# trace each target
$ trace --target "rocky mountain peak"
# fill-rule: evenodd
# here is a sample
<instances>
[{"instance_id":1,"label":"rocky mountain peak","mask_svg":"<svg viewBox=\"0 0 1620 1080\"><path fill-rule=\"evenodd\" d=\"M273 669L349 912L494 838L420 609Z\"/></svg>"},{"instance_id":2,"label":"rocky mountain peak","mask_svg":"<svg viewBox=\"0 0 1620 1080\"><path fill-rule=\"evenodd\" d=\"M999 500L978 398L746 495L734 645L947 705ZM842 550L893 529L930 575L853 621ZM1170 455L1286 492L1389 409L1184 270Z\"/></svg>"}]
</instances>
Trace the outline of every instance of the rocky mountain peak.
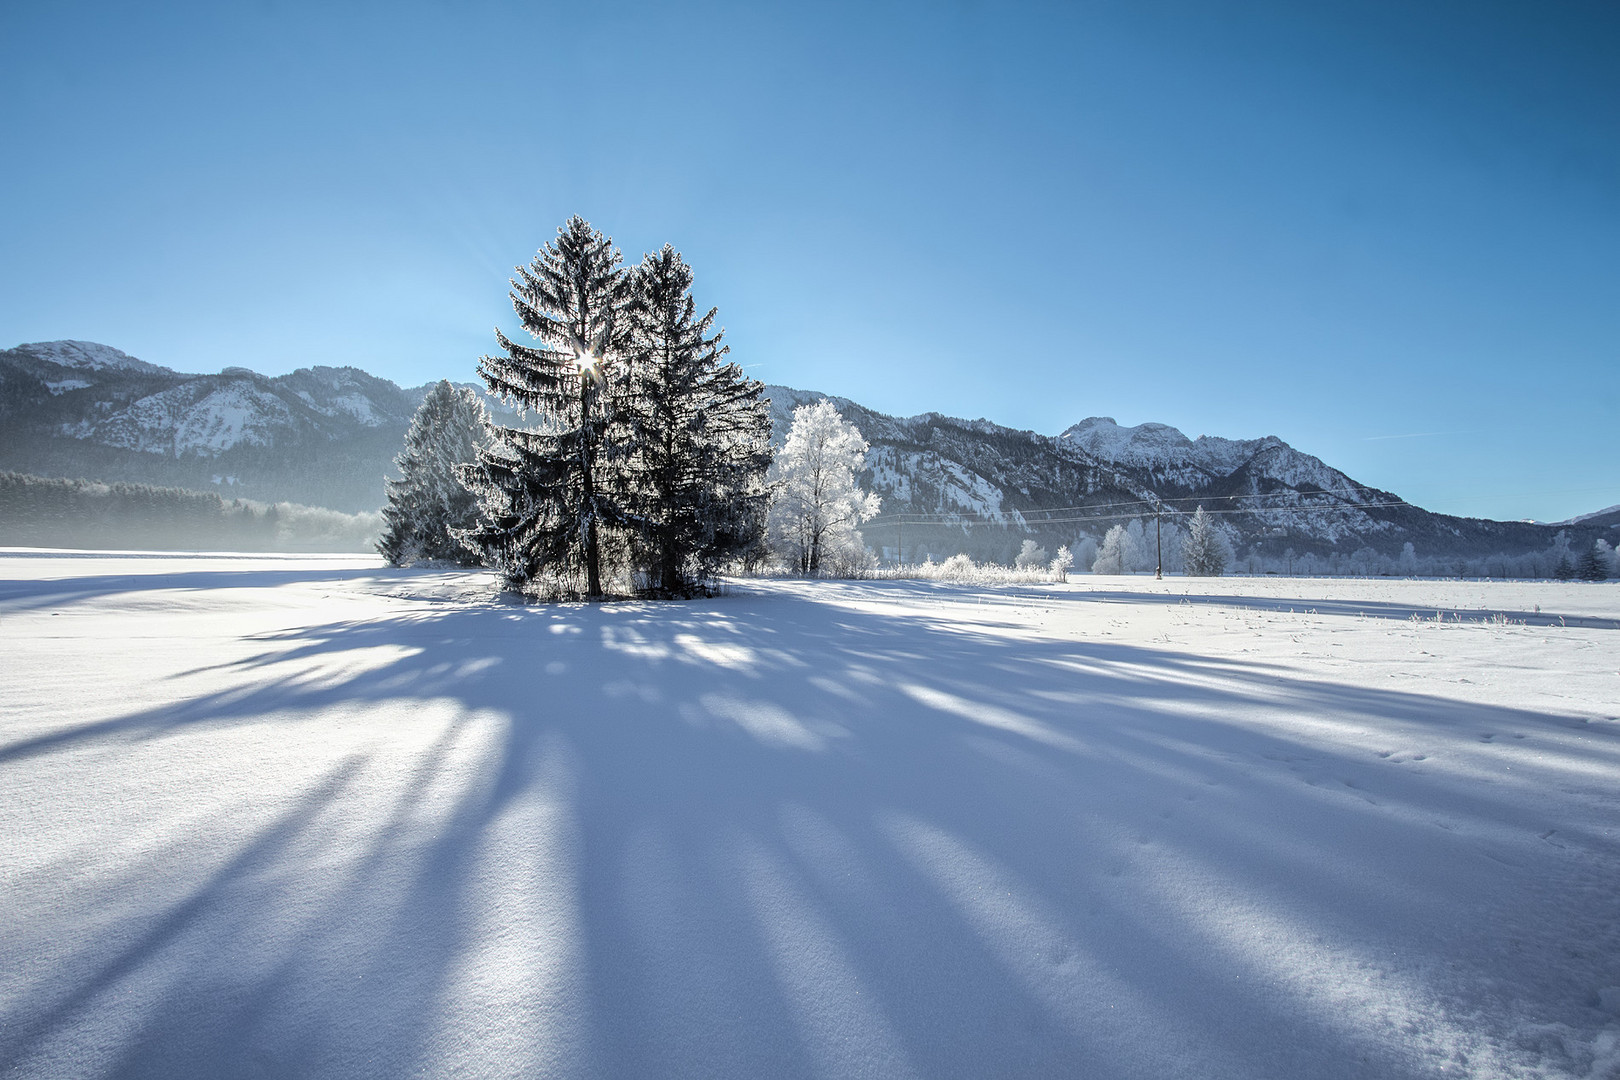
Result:
<instances>
[{"instance_id":1,"label":"rocky mountain peak","mask_svg":"<svg viewBox=\"0 0 1620 1080\"><path fill-rule=\"evenodd\" d=\"M36 360L66 368L95 372L118 371L133 371L145 374L168 374L169 369L140 360L116 348L98 343L74 340L49 341L17 345L11 352L22 354Z\"/></svg>"}]
</instances>

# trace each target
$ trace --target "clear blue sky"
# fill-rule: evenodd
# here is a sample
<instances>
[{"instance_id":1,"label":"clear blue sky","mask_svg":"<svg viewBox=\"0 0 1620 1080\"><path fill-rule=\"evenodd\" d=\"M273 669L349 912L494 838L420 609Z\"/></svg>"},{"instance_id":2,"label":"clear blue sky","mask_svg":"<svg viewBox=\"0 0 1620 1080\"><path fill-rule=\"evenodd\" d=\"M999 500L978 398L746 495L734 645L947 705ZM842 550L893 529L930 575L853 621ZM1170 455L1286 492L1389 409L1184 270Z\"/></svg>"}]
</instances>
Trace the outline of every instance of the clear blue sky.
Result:
<instances>
[{"instance_id":1,"label":"clear blue sky","mask_svg":"<svg viewBox=\"0 0 1620 1080\"><path fill-rule=\"evenodd\" d=\"M405 384L470 378L497 325L513 328L506 278L576 212L614 237L631 261L669 241L694 265L699 303L718 306L736 358L760 379L845 395L891 414L937 411L1053 433L1091 414L1236 437L1276 434L1360 479L1433 509L1478 516L1557 519L1620 501L1620 10L1614 3L1244 3L563 5L421 4L84 4L6 0L0 21L0 346L58 338L94 339L181 371L353 364Z\"/></svg>"}]
</instances>

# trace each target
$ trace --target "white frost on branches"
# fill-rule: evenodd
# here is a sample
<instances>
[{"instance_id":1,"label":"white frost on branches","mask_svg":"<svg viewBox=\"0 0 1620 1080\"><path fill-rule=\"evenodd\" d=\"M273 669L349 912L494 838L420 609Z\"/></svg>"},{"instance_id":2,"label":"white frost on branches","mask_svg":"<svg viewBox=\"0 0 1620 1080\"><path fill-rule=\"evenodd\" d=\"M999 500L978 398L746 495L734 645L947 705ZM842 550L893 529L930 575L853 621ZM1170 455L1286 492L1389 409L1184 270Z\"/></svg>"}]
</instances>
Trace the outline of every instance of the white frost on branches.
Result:
<instances>
[{"instance_id":1,"label":"white frost on branches","mask_svg":"<svg viewBox=\"0 0 1620 1080\"><path fill-rule=\"evenodd\" d=\"M824 401L797 407L786 443L772 466L776 486L768 521L768 533L773 550L800 574L817 575L828 569L841 575L864 570L869 560L858 526L879 512L879 496L861 491L855 479L864 466L868 444L854 425L844 420L830 401Z\"/></svg>"},{"instance_id":2,"label":"white frost on branches","mask_svg":"<svg viewBox=\"0 0 1620 1080\"><path fill-rule=\"evenodd\" d=\"M476 566L477 554L459 535L477 523L478 498L464 484L458 472L476 460L479 450L488 446L488 418L476 393L442 380L429 391L414 416L403 449L395 460L402 478L387 481L388 504L382 512L387 526L377 548L392 565L408 565L420 561L444 561Z\"/></svg>"},{"instance_id":3,"label":"white frost on branches","mask_svg":"<svg viewBox=\"0 0 1620 1080\"><path fill-rule=\"evenodd\" d=\"M1231 545L1222 531L1206 514L1200 505L1190 523L1188 535L1183 545L1184 570L1188 576L1220 576L1234 557Z\"/></svg>"},{"instance_id":4,"label":"white frost on branches","mask_svg":"<svg viewBox=\"0 0 1620 1080\"><path fill-rule=\"evenodd\" d=\"M1022 543L1021 550L1015 558L1015 566L1020 569L1032 569L1044 566L1048 563L1048 555L1047 550L1032 539L1025 539Z\"/></svg>"},{"instance_id":5,"label":"white frost on branches","mask_svg":"<svg viewBox=\"0 0 1620 1080\"><path fill-rule=\"evenodd\" d=\"M1140 548L1136 537L1126 526L1116 525L1108 530L1092 565L1092 572L1098 574L1122 574L1132 572L1138 562Z\"/></svg>"},{"instance_id":6,"label":"white frost on branches","mask_svg":"<svg viewBox=\"0 0 1620 1080\"><path fill-rule=\"evenodd\" d=\"M1051 561L1049 568L1054 581L1061 583L1066 582L1068 573L1074 564L1074 559L1069 547L1065 545L1059 547L1056 555Z\"/></svg>"}]
</instances>

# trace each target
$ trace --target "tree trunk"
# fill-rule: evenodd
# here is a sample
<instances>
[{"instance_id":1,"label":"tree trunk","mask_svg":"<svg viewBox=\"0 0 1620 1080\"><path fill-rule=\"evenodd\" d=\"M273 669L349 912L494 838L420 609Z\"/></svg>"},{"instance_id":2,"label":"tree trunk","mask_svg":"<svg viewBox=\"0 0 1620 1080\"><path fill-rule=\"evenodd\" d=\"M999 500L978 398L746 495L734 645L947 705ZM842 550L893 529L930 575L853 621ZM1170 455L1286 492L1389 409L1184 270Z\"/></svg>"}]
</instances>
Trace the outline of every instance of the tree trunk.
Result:
<instances>
[{"instance_id":1,"label":"tree trunk","mask_svg":"<svg viewBox=\"0 0 1620 1080\"><path fill-rule=\"evenodd\" d=\"M585 550L588 598L602 597L594 483L594 456L590 426L591 417L588 375L581 371L581 410L582 424L581 457L583 497L584 510L586 515Z\"/></svg>"}]
</instances>

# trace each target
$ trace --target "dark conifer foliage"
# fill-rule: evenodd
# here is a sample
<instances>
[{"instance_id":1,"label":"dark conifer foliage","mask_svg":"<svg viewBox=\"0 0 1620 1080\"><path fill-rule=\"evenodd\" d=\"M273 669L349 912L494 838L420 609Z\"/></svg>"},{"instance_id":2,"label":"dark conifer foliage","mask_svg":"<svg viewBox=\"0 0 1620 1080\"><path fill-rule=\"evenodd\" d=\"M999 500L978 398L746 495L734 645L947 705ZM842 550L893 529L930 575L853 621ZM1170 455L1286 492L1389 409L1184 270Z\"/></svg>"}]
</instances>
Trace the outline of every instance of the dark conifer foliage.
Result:
<instances>
[{"instance_id":1,"label":"dark conifer foliage","mask_svg":"<svg viewBox=\"0 0 1620 1080\"><path fill-rule=\"evenodd\" d=\"M488 444L488 419L480 399L471 389L458 389L443 379L429 391L412 420L403 451L394 459L402 479L387 481L388 505L382 510L386 525L377 549L393 566L408 565L421 561L443 561L477 566L479 553L462 540L460 535L478 526L478 497L464 485L459 472L476 461L479 449Z\"/></svg>"},{"instance_id":2,"label":"dark conifer foliage","mask_svg":"<svg viewBox=\"0 0 1620 1080\"><path fill-rule=\"evenodd\" d=\"M517 344L495 331L504 355L482 357L479 370L491 390L531 414L533 429L497 428L493 444L468 475L484 507L484 521L466 537L482 551L485 563L500 570L510 588L525 589L543 570L559 590L602 596L602 531L623 520L623 493L604 487L605 465L620 452L609 441L627 383L625 361L632 337L627 310L633 299L632 283L612 242L580 218L574 216L512 281L511 301L525 329L539 342L535 347Z\"/></svg>"},{"instance_id":3,"label":"dark conifer foliage","mask_svg":"<svg viewBox=\"0 0 1620 1080\"><path fill-rule=\"evenodd\" d=\"M1595 544L1583 553L1574 568L1574 576L1584 581L1604 581L1608 575L1608 570L1600 556Z\"/></svg>"},{"instance_id":4,"label":"dark conifer foliage","mask_svg":"<svg viewBox=\"0 0 1620 1080\"><path fill-rule=\"evenodd\" d=\"M726 562L750 556L762 543L771 416L760 385L728 362L712 309L699 318L691 292L692 271L668 245L629 273L610 240L577 216L569 220L512 283L513 306L538 345L520 346L496 331L504 355L484 357L479 368L490 389L525 411L523 426L499 429L476 465L463 471L483 506L480 524L463 534L517 591L602 597L606 586L670 598L703 592Z\"/></svg>"},{"instance_id":5,"label":"dark conifer foliage","mask_svg":"<svg viewBox=\"0 0 1620 1080\"><path fill-rule=\"evenodd\" d=\"M620 461L624 490L630 493L635 558L648 592L668 598L702 593L726 562L750 556L762 544L768 499L765 474L771 460L769 403L762 397L763 383L748 379L736 364L722 362L729 348L721 343L723 331L712 332L716 309L699 316L691 292L693 272L671 245L645 257L635 274L637 299L631 313L634 332L624 436L631 453Z\"/></svg>"}]
</instances>

